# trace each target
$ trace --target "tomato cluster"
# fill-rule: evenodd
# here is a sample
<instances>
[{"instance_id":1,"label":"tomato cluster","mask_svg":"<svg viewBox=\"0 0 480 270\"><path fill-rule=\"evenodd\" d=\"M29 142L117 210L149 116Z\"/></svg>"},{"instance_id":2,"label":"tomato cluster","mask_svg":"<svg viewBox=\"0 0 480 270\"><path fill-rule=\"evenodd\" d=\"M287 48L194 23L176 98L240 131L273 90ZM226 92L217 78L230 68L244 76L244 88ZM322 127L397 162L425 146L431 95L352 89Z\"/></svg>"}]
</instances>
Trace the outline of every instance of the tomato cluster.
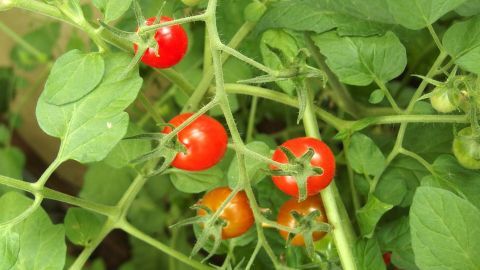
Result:
<instances>
[{"instance_id":1,"label":"tomato cluster","mask_svg":"<svg viewBox=\"0 0 480 270\"><path fill-rule=\"evenodd\" d=\"M293 165L306 165L304 164L297 164L293 161L289 159L285 151L290 151L295 157L300 158L306 154L310 149L313 150L313 155L309 161L309 165L314 167L321 168L324 172L320 175L313 175L308 177L306 183L307 194L309 197L303 201L298 201L299 194L298 179L293 176L272 176L273 182L280 190L289 195L295 197L285 202L281 207L277 219L278 223L295 229L299 222L293 218L292 211L295 211L301 215L306 216L313 211L317 211L320 213L316 221L319 222L327 223L327 219L322 201L318 193L332 182L335 172L335 158L329 147L322 141L314 138L306 137L302 137L289 140L283 143L274 153L272 159L277 162L286 164L289 163ZM302 235L298 234L293 237L290 243L293 245L306 245ZM313 231L312 235L313 241L317 241L325 236L326 232ZM280 231L281 236L287 239L289 233L285 231ZM276 166L271 165L270 169L277 169Z\"/></svg>"},{"instance_id":2,"label":"tomato cluster","mask_svg":"<svg viewBox=\"0 0 480 270\"><path fill-rule=\"evenodd\" d=\"M293 228L298 227L305 217L314 212L318 215L312 220L304 221L310 224L328 222L322 200L318 194L323 189L329 185L333 179L335 172L335 158L329 147L320 140L308 137L301 137L285 141L273 154L273 160L279 163L296 165L299 170L308 170L313 168L321 169L321 175L313 174L306 179L306 189L309 197L305 200L299 202L299 190L296 177L288 175L273 175L272 180L280 190L293 197L280 207L277 222L282 225ZM228 135L223 125L216 120L206 115L200 115L181 129L177 134L177 140L184 146L184 150L177 153L171 165L176 168L192 171L196 171L208 169L218 163L226 152L228 140ZM240 191L227 203L219 215L221 234L221 239L230 239L244 234L254 224L254 216L249 204L247 196L244 191ZM227 199L233 190L227 187L219 187L206 193L198 203L197 217L214 214ZM297 234L289 241L293 245L305 245L304 234L311 235L314 242L325 236L326 232L309 230ZM175 127L179 127L192 117L193 113L183 113L172 118L162 132L166 134L172 132ZM288 240L289 233L280 229L280 235ZM301 216L300 220L294 217L293 212ZM279 170L274 166L269 166L273 170ZM311 152L306 159L307 152ZM284 152L289 150L289 154Z\"/></svg>"}]
</instances>

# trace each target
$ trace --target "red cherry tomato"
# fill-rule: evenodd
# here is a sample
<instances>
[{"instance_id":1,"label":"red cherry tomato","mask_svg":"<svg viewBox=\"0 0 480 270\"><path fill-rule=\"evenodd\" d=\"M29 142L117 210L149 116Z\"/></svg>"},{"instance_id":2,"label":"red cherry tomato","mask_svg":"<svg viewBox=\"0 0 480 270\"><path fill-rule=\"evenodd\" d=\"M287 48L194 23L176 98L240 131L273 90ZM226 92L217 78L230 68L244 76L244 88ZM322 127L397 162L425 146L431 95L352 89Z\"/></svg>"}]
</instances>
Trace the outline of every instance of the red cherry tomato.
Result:
<instances>
[{"instance_id":1,"label":"red cherry tomato","mask_svg":"<svg viewBox=\"0 0 480 270\"><path fill-rule=\"evenodd\" d=\"M383 254L383 258L385 265L390 265L391 261L391 254L392 256L391 252L387 252Z\"/></svg>"},{"instance_id":2,"label":"red cherry tomato","mask_svg":"<svg viewBox=\"0 0 480 270\"><path fill-rule=\"evenodd\" d=\"M295 211L304 216L316 210L320 211L321 215L317 217L316 221L321 222L327 223L328 221L325 212L322 200L319 196L312 196L301 202L298 202L297 198L292 198L284 203L279 210L277 221L279 224L294 228L297 226L297 222L291 214L291 211ZM294 236L291 242L292 245L299 246L305 246L304 236L298 234ZM326 232L315 232L311 235L314 241L318 241L326 235ZM287 231L280 230L280 234L285 240L289 236Z\"/></svg>"},{"instance_id":3,"label":"red cherry tomato","mask_svg":"<svg viewBox=\"0 0 480 270\"><path fill-rule=\"evenodd\" d=\"M218 163L226 152L228 139L227 133L221 123L214 119L206 115L201 115L177 134L179 140L186 148L186 153L178 153L172 163L172 166L183 170L196 171L208 169ZM192 113L184 113L174 117L168 122L177 128L180 125L192 115ZM170 133L173 129L170 127L165 127L162 133Z\"/></svg>"},{"instance_id":4,"label":"red cherry tomato","mask_svg":"<svg viewBox=\"0 0 480 270\"><path fill-rule=\"evenodd\" d=\"M310 196L317 194L323 189L328 186L333 179L335 172L335 158L331 150L325 143L318 139L307 137L300 137L283 142L282 146L290 150L296 157L300 157L307 152L310 147L314 150L314 155L311 160L310 164L314 166L323 168L323 175L311 176L307 179L307 194ZM295 177L291 176L272 176L273 181L277 187L288 195L298 197L298 188ZM288 163L287 155L279 148L277 148L272 157L273 160L282 163ZM275 166L271 165L270 169L277 169Z\"/></svg>"},{"instance_id":5,"label":"red cherry tomato","mask_svg":"<svg viewBox=\"0 0 480 270\"><path fill-rule=\"evenodd\" d=\"M222 228L222 239L227 239L237 237L245 233L253 225L254 221L253 213L250 207L248 199L244 191L239 191L226 206L220 215L220 218L226 221L227 225ZM206 206L214 212L218 209L230 194L233 191L227 187L219 187L208 192L204 196L198 203L200 205ZM199 209L196 215L202 216L206 214L205 210Z\"/></svg>"},{"instance_id":6,"label":"red cherry tomato","mask_svg":"<svg viewBox=\"0 0 480 270\"><path fill-rule=\"evenodd\" d=\"M168 68L173 66L180 62L187 50L188 46L188 38L186 33L182 26L178 25L170 25L172 26L167 26L157 29L154 37L156 40L158 45L157 56L154 48L151 47L146 50L141 60L147 65L156 68ZM152 25L155 21L156 17L151 17L144 23L147 25ZM159 23L170 21L173 19L166 16L162 16ZM134 43L134 50L136 54L139 46Z\"/></svg>"}]
</instances>

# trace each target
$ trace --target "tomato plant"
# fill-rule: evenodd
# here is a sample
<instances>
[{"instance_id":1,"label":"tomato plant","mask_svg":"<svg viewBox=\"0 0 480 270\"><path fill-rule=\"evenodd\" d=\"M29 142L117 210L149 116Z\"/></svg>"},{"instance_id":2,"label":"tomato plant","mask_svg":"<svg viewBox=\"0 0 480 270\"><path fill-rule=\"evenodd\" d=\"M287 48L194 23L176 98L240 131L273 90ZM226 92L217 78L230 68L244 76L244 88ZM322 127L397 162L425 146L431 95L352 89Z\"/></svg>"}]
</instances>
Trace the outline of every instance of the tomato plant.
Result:
<instances>
[{"instance_id":1,"label":"tomato plant","mask_svg":"<svg viewBox=\"0 0 480 270\"><path fill-rule=\"evenodd\" d=\"M331 1L327 0L170 0L64 0L46 1L0 0L0 255L0 269L146 269L309 269L444 269L477 270L480 263L478 227L480 214L480 120L480 5L478 0Z\"/></svg>"},{"instance_id":2,"label":"tomato plant","mask_svg":"<svg viewBox=\"0 0 480 270\"><path fill-rule=\"evenodd\" d=\"M179 140L185 147L185 153L178 153L172 163L174 167L186 170L195 171L208 169L218 163L223 156L227 148L228 136L223 126L216 120L206 115L202 115L184 128L177 135ZM168 122L176 128L193 115L191 113L183 113L173 118ZM170 127L165 127L163 131L165 133L170 133L173 129Z\"/></svg>"},{"instance_id":3,"label":"tomato plant","mask_svg":"<svg viewBox=\"0 0 480 270\"><path fill-rule=\"evenodd\" d=\"M300 157L306 153L309 149L313 149L314 153L310 160L310 165L317 167L322 169L322 174L308 177L306 182L307 194L310 196L317 194L323 189L328 186L333 179L335 172L335 158L329 147L322 141L314 138L302 137L289 140L280 145L293 153L296 157ZM272 176L272 180L279 189L289 195L298 197L299 192L297 184L297 178L293 176ZM281 149L277 149L274 153L272 157L273 160L280 163L286 163L289 161L286 154ZM271 165L272 170L276 168L275 166Z\"/></svg>"},{"instance_id":4,"label":"tomato plant","mask_svg":"<svg viewBox=\"0 0 480 270\"><path fill-rule=\"evenodd\" d=\"M313 220L313 223L317 222L321 222L326 223L328 222L322 200L319 196L312 196L303 201L299 202L294 198L288 200L280 207L278 216L276 221L280 224L293 228L297 227L299 222L296 220L292 214L292 210L298 212L301 216L305 216L315 211L319 211L319 215ZM298 234L292 238L290 244L297 246L301 246L305 245L304 235ZM315 231L306 233L311 233L313 241L318 241L326 235L326 232ZM287 239L289 233L286 231L280 230L280 235L285 239Z\"/></svg>"},{"instance_id":5,"label":"tomato plant","mask_svg":"<svg viewBox=\"0 0 480 270\"><path fill-rule=\"evenodd\" d=\"M179 25L172 25L170 26L165 26L160 28L155 31L154 38L156 42L156 46L147 48L140 60L147 65L156 68L168 68L177 64L181 61L188 49L188 36L184 29ZM172 21L172 18L163 15L159 20L155 17L148 18L144 23L148 26L157 23ZM138 49L138 45L134 44L135 54Z\"/></svg>"},{"instance_id":6,"label":"tomato plant","mask_svg":"<svg viewBox=\"0 0 480 270\"><path fill-rule=\"evenodd\" d=\"M236 194L226 205L220 214L220 218L226 223L222 230L222 239L228 239L240 236L246 232L254 223L254 218L246 195L243 191ZM198 204L206 207L213 212L220 208L220 207L231 193L233 191L227 187L220 187L207 192L198 203ZM196 214L200 216L207 214L205 210L201 209Z\"/></svg>"}]
</instances>

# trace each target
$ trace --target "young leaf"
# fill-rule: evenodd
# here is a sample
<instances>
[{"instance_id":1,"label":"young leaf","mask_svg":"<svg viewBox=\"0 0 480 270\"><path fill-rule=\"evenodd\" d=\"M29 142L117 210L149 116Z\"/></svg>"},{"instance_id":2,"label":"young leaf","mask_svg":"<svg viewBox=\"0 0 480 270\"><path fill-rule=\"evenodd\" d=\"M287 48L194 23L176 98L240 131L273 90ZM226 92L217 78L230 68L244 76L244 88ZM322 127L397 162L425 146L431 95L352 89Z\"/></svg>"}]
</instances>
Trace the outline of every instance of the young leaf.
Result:
<instances>
[{"instance_id":1,"label":"young leaf","mask_svg":"<svg viewBox=\"0 0 480 270\"><path fill-rule=\"evenodd\" d=\"M445 33L443 39L443 44L447 52L451 55L455 62L457 64L462 68L473 73L480 74L480 62L477 60L480 53L480 17L477 16L469 20L453 24Z\"/></svg>"},{"instance_id":2,"label":"young leaf","mask_svg":"<svg viewBox=\"0 0 480 270\"><path fill-rule=\"evenodd\" d=\"M377 104L383 101L383 100L385 96L384 92L380 89L376 89L371 93L368 101L372 104Z\"/></svg>"},{"instance_id":3,"label":"young leaf","mask_svg":"<svg viewBox=\"0 0 480 270\"><path fill-rule=\"evenodd\" d=\"M58 58L53 66L45 85L43 96L47 102L56 105L61 105L76 101L91 92L100 82L104 73L104 62L102 56L97 53L83 53L77 50L72 50Z\"/></svg>"},{"instance_id":4,"label":"young leaf","mask_svg":"<svg viewBox=\"0 0 480 270\"><path fill-rule=\"evenodd\" d=\"M375 176L382 172L383 168L386 164L386 160L383 154L372 139L365 135L360 133L355 133L351 138L349 146L347 150L348 154L349 163L354 171L360 174L365 174Z\"/></svg>"},{"instance_id":5,"label":"young leaf","mask_svg":"<svg viewBox=\"0 0 480 270\"><path fill-rule=\"evenodd\" d=\"M118 78L121 72L128 64L131 58L126 54L107 54L105 58L105 75L100 84L88 95L73 103L57 106L48 103L43 93L40 97L36 109L37 119L41 128L48 134L62 139L61 150L59 154L59 159L64 161L69 159L73 159L82 162L92 162L102 160L121 139L125 134L128 124L128 116L123 110L134 101L142 84L142 80L137 72L131 72L128 77Z\"/></svg>"},{"instance_id":6,"label":"young leaf","mask_svg":"<svg viewBox=\"0 0 480 270\"><path fill-rule=\"evenodd\" d=\"M292 63L299 49L295 38L283 30L269 30L263 33L260 44L260 50L262 55L263 61L265 65L275 70L281 70L287 68L288 63L284 63L283 59L291 59L290 63ZM292 80L284 80L280 81L276 81L279 87L287 94L292 95L295 93L295 85Z\"/></svg>"},{"instance_id":7,"label":"young leaf","mask_svg":"<svg viewBox=\"0 0 480 270\"><path fill-rule=\"evenodd\" d=\"M66 253L65 234L63 225L54 225L45 211L41 207L26 219L12 228L10 233L17 233L19 237L19 248L18 257L12 269L63 269L65 262ZM31 199L25 196L15 192L10 192L0 197L0 208L6 211L0 211L0 222L4 222L13 218L21 213L33 203ZM4 262L4 256L0 261L0 265ZM16 248L14 242L12 248Z\"/></svg>"},{"instance_id":8,"label":"young leaf","mask_svg":"<svg viewBox=\"0 0 480 270\"><path fill-rule=\"evenodd\" d=\"M466 1L467 0L404 0L400 1L396 0L388 0L389 10L397 22L409 29L418 30L432 24L449 11L451 11Z\"/></svg>"},{"instance_id":9,"label":"young leaf","mask_svg":"<svg viewBox=\"0 0 480 270\"><path fill-rule=\"evenodd\" d=\"M401 74L406 66L407 60L405 48L394 33L388 31L384 36L378 37L340 37L334 32L329 32L321 35L311 36L315 43L327 59L326 63L339 78L343 82L347 84L362 86L371 84L376 79L383 82L387 82L395 78Z\"/></svg>"},{"instance_id":10,"label":"young leaf","mask_svg":"<svg viewBox=\"0 0 480 270\"><path fill-rule=\"evenodd\" d=\"M382 254L376 239L372 238L373 239L361 239L356 242L354 249L354 251L358 260L357 264L359 270L386 270L385 264L382 258Z\"/></svg>"},{"instance_id":11,"label":"young leaf","mask_svg":"<svg viewBox=\"0 0 480 270\"><path fill-rule=\"evenodd\" d=\"M67 213L64 220L65 226L65 231L66 235L71 242L77 245L86 246L97 236L100 231L102 224L102 220L99 216L92 213L87 210L80 208L73 207L68 209Z\"/></svg>"},{"instance_id":12,"label":"young leaf","mask_svg":"<svg viewBox=\"0 0 480 270\"><path fill-rule=\"evenodd\" d=\"M474 206L467 201L459 197L448 191L436 188L428 187L419 187L415 195L410 212L410 221L412 240L412 245L415 255L415 261L419 268L423 270L438 270L440 265L444 269L476 270L480 264L480 230L477 225L480 224L480 211Z\"/></svg>"},{"instance_id":13,"label":"young leaf","mask_svg":"<svg viewBox=\"0 0 480 270\"><path fill-rule=\"evenodd\" d=\"M394 206L381 201L372 194L368 198L367 204L357 211L357 216L361 234L365 237L369 238L373 235L376 225L382 216Z\"/></svg>"}]
</instances>

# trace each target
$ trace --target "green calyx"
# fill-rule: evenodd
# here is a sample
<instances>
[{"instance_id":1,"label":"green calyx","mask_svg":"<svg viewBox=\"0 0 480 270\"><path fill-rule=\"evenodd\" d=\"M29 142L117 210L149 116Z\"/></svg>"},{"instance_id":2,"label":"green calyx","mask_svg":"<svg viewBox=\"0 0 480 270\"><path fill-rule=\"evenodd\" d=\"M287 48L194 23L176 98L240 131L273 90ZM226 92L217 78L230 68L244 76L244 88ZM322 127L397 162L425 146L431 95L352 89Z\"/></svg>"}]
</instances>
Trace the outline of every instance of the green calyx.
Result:
<instances>
[{"instance_id":1,"label":"green calyx","mask_svg":"<svg viewBox=\"0 0 480 270\"><path fill-rule=\"evenodd\" d=\"M311 148L300 157L297 158L290 150L282 146L280 146L281 151L286 155L288 160L288 164L292 165L293 170L283 171L285 170L274 170L270 171L270 174L276 176L293 176L296 180L297 185L299 194L298 199L299 202L304 201L308 196L308 189L307 184L309 176L318 176L323 174L323 169L319 167L312 166L311 161L315 153L313 149Z\"/></svg>"}]
</instances>

